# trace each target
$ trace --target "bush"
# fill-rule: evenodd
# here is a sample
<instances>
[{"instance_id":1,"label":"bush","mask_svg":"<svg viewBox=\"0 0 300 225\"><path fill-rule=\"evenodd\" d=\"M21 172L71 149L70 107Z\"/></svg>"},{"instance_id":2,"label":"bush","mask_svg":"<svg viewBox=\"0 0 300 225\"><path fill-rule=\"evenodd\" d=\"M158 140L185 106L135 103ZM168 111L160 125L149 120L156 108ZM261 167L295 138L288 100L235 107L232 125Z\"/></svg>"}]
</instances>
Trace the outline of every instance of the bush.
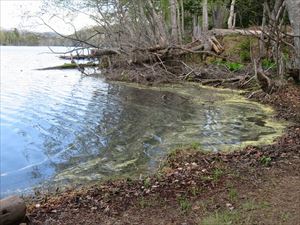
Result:
<instances>
[{"instance_id":1,"label":"bush","mask_svg":"<svg viewBox=\"0 0 300 225\"><path fill-rule=\"evenodd\" d=\"M242 41L239 46L240 48L240 58L242 62L249 62L251 59L250 53L251 47L251 42L250 38L246 38L248 39Z\"/></svg>"}]
</instances>

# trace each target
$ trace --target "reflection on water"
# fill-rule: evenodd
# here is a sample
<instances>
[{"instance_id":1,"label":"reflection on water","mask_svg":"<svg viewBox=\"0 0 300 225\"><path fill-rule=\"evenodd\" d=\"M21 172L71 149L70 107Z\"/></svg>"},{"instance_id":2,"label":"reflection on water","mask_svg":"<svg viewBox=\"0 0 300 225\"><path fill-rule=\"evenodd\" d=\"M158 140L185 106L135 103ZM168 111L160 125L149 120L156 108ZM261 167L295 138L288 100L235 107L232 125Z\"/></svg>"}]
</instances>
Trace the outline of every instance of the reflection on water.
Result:
<instances>
[{"instance_id":1,"label":"reflection on water","mask_svg":"<svg viewBox=\"0 0 300 225\"><path fill-rule=\"evenodd\" d=\"M171 149L179 145L184 145L198 142L203 149L216 151L224 149L229 146L238 146L247 141L255 141L278 131L266 124L269 117L263 109L256 104L250 102L237 104L224 101L237 95L228 91L221 91L192 87L156 88L148 89L117 83L107 83L103 79L95 77L82 77L77 71L37 71L32 69L64 63L52 55L38 54L48 49L39 47L1 47L1 195L6 195L13 192L29 190L33 187L48 181L48 184L79 184L112 176L125 175L135 175L152 172L157 166L161 158Z\"/></svg>"}]
</instances>

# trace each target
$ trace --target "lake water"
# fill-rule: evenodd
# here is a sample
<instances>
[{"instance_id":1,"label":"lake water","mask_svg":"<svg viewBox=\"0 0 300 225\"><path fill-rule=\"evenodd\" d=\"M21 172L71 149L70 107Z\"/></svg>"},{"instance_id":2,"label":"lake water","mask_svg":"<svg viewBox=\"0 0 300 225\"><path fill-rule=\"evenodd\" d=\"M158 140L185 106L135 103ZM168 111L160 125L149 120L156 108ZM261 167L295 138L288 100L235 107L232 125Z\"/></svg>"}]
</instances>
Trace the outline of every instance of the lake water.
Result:
<instances>
[{"instance_id":1,"label":"lake water","mask_svg":"<svg viewBox=\"0 0 300 225\"><path fill-rule=\"evenodd\" d=\"M153 172L167 152L176 147L191 144L196 145L207 151L216 151L240 146L246 143L264 142L280 134L283 125L271 120L271 114L268 109L256 103L244 100L236 92L202 88L193 85L156 88L147 88L134 85L107 82L101 77L84 77L77 70L63 70L39 71L34 69L59 65L66 62L49 53L48 47L1 47L1 196L16 193L25 193L36 187L83 184L89 182L120 175L135 176ZM64 48L56 48L57 51L64 51Z\"/></svg>"}]
</instances>

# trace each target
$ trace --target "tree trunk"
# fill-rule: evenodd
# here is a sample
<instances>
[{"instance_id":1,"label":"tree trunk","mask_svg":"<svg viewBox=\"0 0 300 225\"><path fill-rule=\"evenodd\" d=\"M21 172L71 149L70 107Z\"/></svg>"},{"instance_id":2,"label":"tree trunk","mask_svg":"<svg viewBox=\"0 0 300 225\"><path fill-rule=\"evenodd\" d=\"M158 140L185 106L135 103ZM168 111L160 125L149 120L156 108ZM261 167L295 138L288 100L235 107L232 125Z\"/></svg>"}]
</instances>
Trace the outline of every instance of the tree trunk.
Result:
<instances>
[{"instance_id":1,"label":"tree trunk","mask_svg":"<svg viewBox=\"0 0 300 225\"><path fill-rule=\"evenodd\" d=\"M179 43L182 44L182 34L181 25L180 10L180 6L176 0L177 17L177 27L178 33Z\"/></svg>"},{"instance_id":2,"label":"tree trunk","mask_svg":"<svg viewBox=\"0 0 300 225\"><path fill-rule=\"evenodd\" d=\"M164 45L168 45L167 33L165 27L163 20L162 15L161 15L156 12L153 4L152 1L148 1L149 5L152 10L153 11L151 11L154 23L157 27L158 31L156 35L159 40L159 44L163 46Z\"/></svg>"},{"instance_id":3,"label":"tree trunk","mask_svg":"<svg viewBox=\"0 0 300 225\"><path fill-rule=\"evenodd\" d=\"M228 20L228 29L234 29L234 17L235 15L234 16L235 12L234 14L235 10L234 10L235 8L235 4L236 0L232 0L230 8L230 12Z\"/></svg>"},{"instance_id":4,"label":"tree trunk","mask_svg":"<svg viewBox=\"0 0 300 225\"><path fill-rule=\"evenodd\" d=\"M207 0L203 0L203 9L202 7L203 11L203 32L207 32L208 30L208 13Z\"/></svg>"},{"instance_id":5,"label":"tree trunk","mask_svg":"<svg viewBox=\"0 0 300 225\"><path fill-rule=\"evenodd\" d=\"M226 14L226 9L223 4L215 3L212 8L212 17L213 27L216 28L223 28L225 17L227 17Z\"/></svg>"},{"instance_id":6,"label":"tree trunk","mask_svg":"<svg viewBox=\"0 0 300 225\"><path fill-rule=\"evenodd\" d=\"M177 13L176 4L176 0L170 0L170 6L171 22L171 40L172 44L178 44L179 36L177 20Z\"/></svg>"},{"instance_id":7,"label":"tree trunk","mask_svg":"<svg viewBox=\"0 0 300 225\"><path fill-rule=\"evenodd\" d=\"M198 17L197 15L193 15L193 41L195 40L199 40L201 36L201 29L199 25Z\"/></svg>"},{"instance_id":8,"label":"tree trunk","mask_svg":"<svg viewBox=\"0 0 300 225\"><path fill-rule=\"evenodd\" d=\"M185 18L184 5L183 0L180 0L181 14L181 29L182 37L184 40L185 34Z\"/></svg>"},{"instance_id":9,"label":"tree trunk","mask_svg":"<svg viewBox=\"0 0 300 225\"><path fill-rule=\"evenodd\" d=\"M0 224L3 225L13 225L22 223L25 220L26 208L24 201L20 198L16 196L13 196L0 200Z\"/></svg>"},{"instance_id":10,"label":"tree trunk","mask_svg":"<svg viewBox=\"0 0 300 225\"><path fill-rule=\"evenodd\" d=\"M300 78L300 0L287 0L286 3L287 8L291 25L293 29L294 37L295 57L294 66L297 70L298 68L299 76L299 80Z\"/></svg>"}]
</instances>

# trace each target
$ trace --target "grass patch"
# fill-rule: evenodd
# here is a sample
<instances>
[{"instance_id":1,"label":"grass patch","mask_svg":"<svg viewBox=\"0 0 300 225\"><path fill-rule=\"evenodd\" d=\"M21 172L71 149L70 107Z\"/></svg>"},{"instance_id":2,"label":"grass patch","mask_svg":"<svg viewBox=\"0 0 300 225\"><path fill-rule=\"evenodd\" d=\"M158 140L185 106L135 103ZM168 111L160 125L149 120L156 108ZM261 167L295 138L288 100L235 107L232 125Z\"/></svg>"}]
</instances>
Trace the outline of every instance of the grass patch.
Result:
<instances>
[{"instance_id":1,"label":"grass patch","mask_svg":"<svg viewBox=\"0 0 300 225\"><path fill-rule=\"evenodd\" d=\"M212 177L214 181L216 181L220 179L224 173L224 171L218 168L214 169L213 172Z\"/></svg>"},{"instance_id":2,"label":"grass patch","mask_svg":"<svg viewBox=\"0 0 300 225\"><path fill-rule=\"evenodd\" d=\"M143 185L145 188L149 188L151 184L151 180L149 177L147 178L143 181Z\"/></svg>"},{"instance_id":3,"label":"grass patch","mask_svg":"<svg viewBox=\"0 0 300 225\"><path fill-rule=\"evenodd\" d=\"M182 212L185 214L187 214L191 211L192 207L192 206L189 200L185 197L181 197L179 198L178 199L178 203Z\"/></svg>"},{"instance_id":4,"label":"grass patch","mask_svg":"<svg viewBox=\"0 0 300 225\"><path fill-rule=\"evenodd\" d=\"M276 68L277 67L276 63L272 60L266 58L262 60L262 65L263 69L267 70Z\"/></svg>"},{"instance_id":5,"label":"grass patch","mask_svg":"<svg viewBox=\"0 0 300 225\"><path fill-rule=\"evenodd\" d=\"M243 69L244 67L244 65L240 63L234 62L230 62L221 60L217 59L219 60L215 60L213 63L220 66L221 65L225 66L229 71L233 72L237 72Z\"/></svg>"},{"instance_id":6,"label":"grass patch","mask_svg":"<svg viewBox=\"0 0 300 225\"><path fill-rule=\"evenodd\" d=\"M250 62L251 58L250 53L251 44L251 40L252 39L248 38L242 41L241 42L239 46L240 50L241 50L240 53L240 58L242 62Z\"/></svg>"},{"instance_id":7,"label":"grass patch","mask_svg":"<svg viewBox=\"0 0 300 225\"><path fill-rule=\"evenodd\" d=\"M228 196L230 201L233 202L235 202L236 201L238 197L238 193L236 189L232 187L231 187L228 192Z\"/></svg>"},{"instance_id":8,"label":"grass patch","mask_svg":"<svg viewBox=\"0 0 300 225\"><path fill-rule=\"evenodd\" d=\"M266 202L256 202L253 200L251 200L246 202L242 205L242 209L248 211L257 210L269 208L271 206L270 203Z\"/></svg>"},{"instance_id":9,"label":"grass patch","mask_svg":"<svg viewBox=\"0 0 300 225\"><path fill-rule=\"evenodd\" d=\"M271 158L266 156L262 156L259 161L260 161L261 164L265 166L270 166L272 159Z\"/></svg>"},{"instance_id":10,"label":"grass patch","mask_svg":"<svg viewBox=\"0 0 300 225\"><path fill-rule=\"evenodd\" d=\"M197 142L193 142L191 145L191 148L195 150L200 149L201 148L201 144Z\"/></svg>"},{"instance_id":11,"label":"grass patch","mask_svg":"<svg viewBox=\"0 0 300 225\"><path fill-rule=\"evenodd\" d=\"M226 210L227 211L219 211L203 219L203 221L198 225L230 225L234 224L239 220L240 216L237 212L230 211Z\"/></svg>"}]
</instances>

